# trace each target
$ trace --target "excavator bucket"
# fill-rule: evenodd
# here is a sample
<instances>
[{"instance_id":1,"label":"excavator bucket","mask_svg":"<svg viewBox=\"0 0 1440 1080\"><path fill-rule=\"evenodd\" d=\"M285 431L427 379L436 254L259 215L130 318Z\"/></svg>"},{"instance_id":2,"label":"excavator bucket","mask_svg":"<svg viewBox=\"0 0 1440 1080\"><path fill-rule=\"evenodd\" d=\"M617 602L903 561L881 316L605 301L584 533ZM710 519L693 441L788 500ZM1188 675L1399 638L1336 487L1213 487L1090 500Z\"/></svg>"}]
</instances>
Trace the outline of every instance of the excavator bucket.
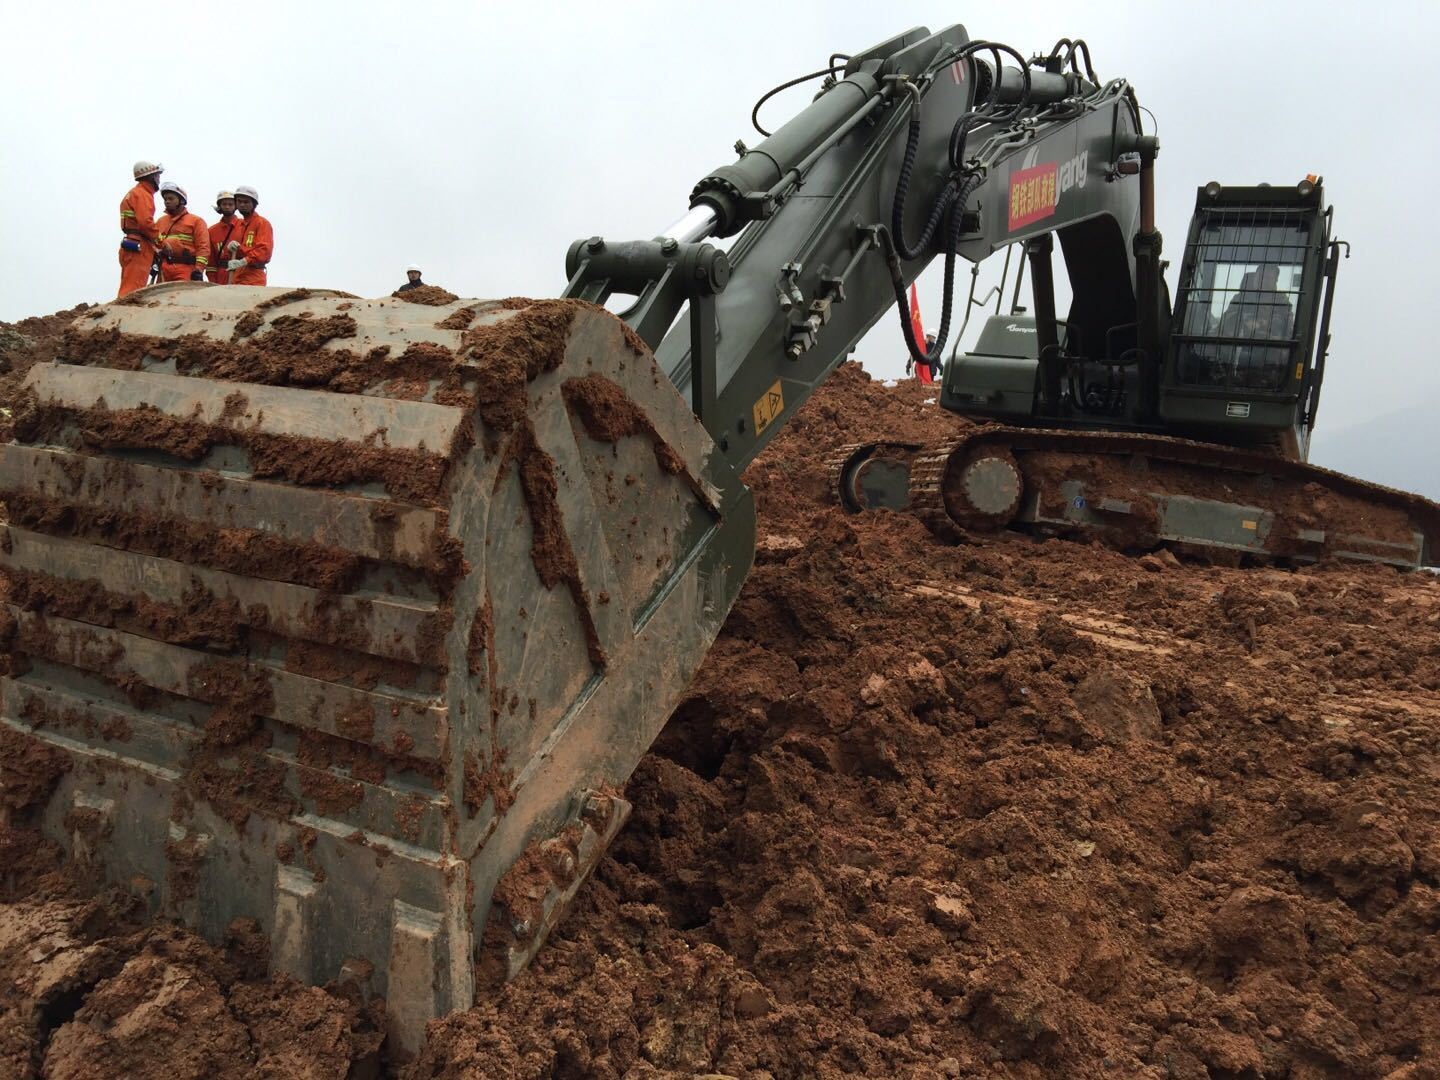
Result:
<instances>
[{"instance_id":1,"label":"excavator bucket","mask_svg":"<svg viewBox=\"0 0 1440 1080\"><path fill-rule=\"evenodd\" d=\"M58 763L36 810L40 828L101 879L130 889L156 918L175 918L218 940L236 918L254 918L270 939L272 966L313 984L341 979L385 1000L397 1049L414 1050L427 1018L470 1005L478 993L515 975L536 951L629 812L618 790L665 722L726 616L754 555L752 500L640 340L605 310L576 301L460 301L438 306L317 291L183 284L154 287L90 312L68 333L61 360L34 368L16 405L16 438L0 448L0 722L0 766L39 753Z\"/></svg>"}]
</instances>

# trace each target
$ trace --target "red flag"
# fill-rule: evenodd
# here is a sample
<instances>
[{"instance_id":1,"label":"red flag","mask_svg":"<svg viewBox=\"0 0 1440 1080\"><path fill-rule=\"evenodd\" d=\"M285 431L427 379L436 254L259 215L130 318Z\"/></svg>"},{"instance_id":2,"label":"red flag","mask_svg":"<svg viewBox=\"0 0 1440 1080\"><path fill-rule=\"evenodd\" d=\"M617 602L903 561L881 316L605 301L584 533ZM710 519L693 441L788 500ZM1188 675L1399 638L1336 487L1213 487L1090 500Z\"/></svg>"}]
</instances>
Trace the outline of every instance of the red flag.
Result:
<instances>
[{"instance_id":1,"label":"red flag","mask_svg":"<svg viewBox=\"0 0 1440 1080\"><path fill-rule=\"evenodd\" d=\"M910 319L915 341L924 352L925 346L925 335L919 305L916 285L912 282L910 289ZM922 383L932 383L931 368L925 364L918 364L915 372Z\"/></svg>"}]
</instances>

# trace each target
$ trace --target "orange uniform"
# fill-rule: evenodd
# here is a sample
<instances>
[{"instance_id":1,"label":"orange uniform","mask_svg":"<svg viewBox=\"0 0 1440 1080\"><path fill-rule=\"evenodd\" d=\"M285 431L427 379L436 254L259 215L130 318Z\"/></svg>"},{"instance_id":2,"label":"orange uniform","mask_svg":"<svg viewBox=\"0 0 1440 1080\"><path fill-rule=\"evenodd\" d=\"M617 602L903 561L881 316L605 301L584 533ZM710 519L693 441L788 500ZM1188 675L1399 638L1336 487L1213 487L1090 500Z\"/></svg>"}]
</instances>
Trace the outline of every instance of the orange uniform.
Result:
<instances>
[{"instance_id":1,"label":"orange uniform","mask_svg":"<svg viewBox=\"0 0 1440 1080\"><path fill-rule=\"evenodd\" d=\"M154 184L141 180L125 196L120 205L120 226L125 238L139 245L139 251L128 251L122 246L119 252L121 280L117 298L146 286L156 249L157 231L154 219Z\"/></svg>"},{"instance_id":2,"label":"orange uniform","mask_svg":"<svg viewBox=\"0 0 1440 1080\"><path fill-rule=\"evenodd\" d=\"M266 267L273 255L273 228L268 220L255 212L244 220L238 257L247 260L247 265L231 273L231 283L243 285L265 285L267 281Z\"/></svg>"},{"instance_id":3,"label":"orange uniform","mask_svg":"<svg viewBox=\"0 0 1440 1080\"><path fill-rule=\"evenodd\" d=\"M183 209L178 215L163 214L157 223L158 245L165 257L161 264L161 280L165 282L190 280L193 272L206 270L210 254L209 231L202 218Z\"/></svg>"},{"instance_id":4,"label":"orange uniform","mask_svg":"<svg viewBox=\"0 0 1440 1080\"><path fill-rule=\"evenodd\" d=\"M209 227L209 235L211 254L211 266L206 272L209 280L214 283L227 284L230 280L229 271L224 267L228 257L224 247L232 240L238 242L243 239L244 220L236 213L232 213L227 220L223 217Z\"/></svg>"}]
</instances>

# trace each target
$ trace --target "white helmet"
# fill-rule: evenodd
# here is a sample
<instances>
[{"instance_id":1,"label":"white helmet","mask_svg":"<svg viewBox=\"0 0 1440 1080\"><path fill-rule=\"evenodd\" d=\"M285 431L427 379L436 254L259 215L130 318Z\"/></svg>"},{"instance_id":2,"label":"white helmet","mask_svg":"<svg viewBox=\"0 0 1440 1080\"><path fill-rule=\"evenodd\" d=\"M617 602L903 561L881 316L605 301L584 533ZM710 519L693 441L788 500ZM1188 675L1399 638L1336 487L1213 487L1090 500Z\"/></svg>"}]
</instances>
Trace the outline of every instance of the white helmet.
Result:
<instances>
[{"instance_id":1,"label":"white helmet","mask_svg":"<svg viewBox=\"0 0 1440 1080\"><path fill-rule=\"evenodd\" d=\"M133 177L137 180L151 176L160 174L163 170L163 165L143 160L135 162L133 169Z\"/></svg>"},{"instance_id":2,"label":"white helmet","mask_svg":"<svg viewBox=\"0 0 1440 1080\"><path fill-rule=\"evenodd\" d=\"M231 191L223 190L217 193L215 197L215 208L216 212L221 212L218 203L226 199L234 199L235 193Z\"/></svg>"},{"instance_id":3,"label":"white helmet","mask_svg":"<svg viewBox=\"0 0 1440 1080\"><path fill-rule=\"evenodd\" d=\"M422 272L421 267L417 264L411 263L406 268L407 275L410 272Z\"/></svg>"},{"instance_id":4,"label":"white helmet","mask_svg":"<svg viewBox=\"0 0 1440 1080\"><path fill-rule=\"evenodd\" d=\"M188 204L188 196L185 190L179 185L172 181L165 181L160 186L160 193L173 192L179 196L182 203Z\"/></svg>"},{"instance_id":5,"label":"white helmet","mask_svg":"<svg viewBox=\"0 0 1440 1080\"><path fill-rule=\"evenodd\" d=\"M249 197L258 205L259 201L258 194L254 187L242 185L237 187L234 193L236 197L243 196Z\"/></svg>"}]
</instances>

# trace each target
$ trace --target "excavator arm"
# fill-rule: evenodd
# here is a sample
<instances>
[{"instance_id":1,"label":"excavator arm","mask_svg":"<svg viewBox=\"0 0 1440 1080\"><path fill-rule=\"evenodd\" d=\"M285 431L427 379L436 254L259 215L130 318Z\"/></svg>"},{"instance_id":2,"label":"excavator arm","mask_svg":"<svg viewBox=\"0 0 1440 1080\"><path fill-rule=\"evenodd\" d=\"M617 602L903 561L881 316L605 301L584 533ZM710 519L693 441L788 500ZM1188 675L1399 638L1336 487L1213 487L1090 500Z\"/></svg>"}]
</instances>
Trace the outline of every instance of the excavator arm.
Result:
<instances>
[{"instance_id":1,"label":"excavator arm","mask_svg":"<svg viewBox=\"0 0 1440 1080\"><path fill-rule=\"evenodd\" d=\"M708 172L693 188L690 212L652 241L614 244L596 236L571 246L568 295L603 302L619 292L638 296L625 318L657 350L655 355L735 469L743 469L893 304L900 304L902 332L909 333L902 300L906 288L937 256L947 261L947 301L935 351L943 350L949 332L955 259L981 260L1007 244L1033 242L1037 250L1057 230L1071 255L1077 310L1135 311L1136 273L1129 241L1141 224L1142 167L1154 159L1154 139L1141 137L1133 92L1123 79L1097 86L1058 50L1033 68L1010 48L971 40L961 25L933 34L917 28L845 60L812 103L753 149L737 143L738 161ZM728 257L706 242L740 233Z\"/></svg>"}]
</instances>

